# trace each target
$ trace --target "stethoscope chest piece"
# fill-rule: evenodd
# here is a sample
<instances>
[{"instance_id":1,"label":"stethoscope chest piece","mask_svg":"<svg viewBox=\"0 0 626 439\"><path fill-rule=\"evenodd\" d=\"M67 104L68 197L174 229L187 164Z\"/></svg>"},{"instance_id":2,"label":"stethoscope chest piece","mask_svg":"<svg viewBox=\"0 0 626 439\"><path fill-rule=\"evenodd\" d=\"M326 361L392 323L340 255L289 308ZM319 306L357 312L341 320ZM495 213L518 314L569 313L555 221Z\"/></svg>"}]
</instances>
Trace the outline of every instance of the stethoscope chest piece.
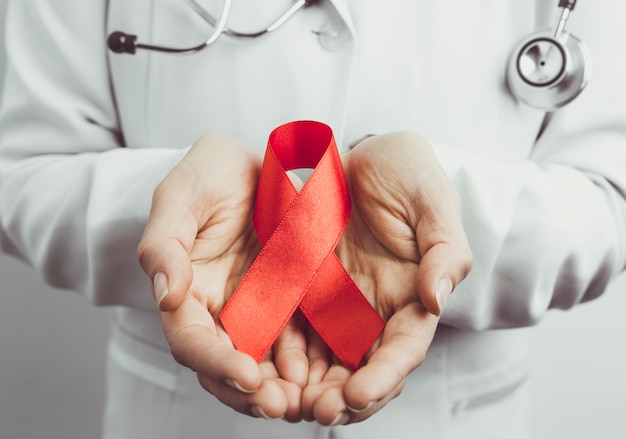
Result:
<instances>
[{"instance_id":1,"label":"stethoscope chest piece","mask_svg":"<svg viewBox=\"0 0 626 439\"><path fill-rule=\"evenodd\" d=\"M514 97L531 106L548 111L554 111L573 100L587 85L591 71L591 59L587 48L580 40L571 34L564 32L555 37L552 30L548 29L531 35L519 43L513 51L508 63L506 75L507 84Z\"/></svg>"}]
</instances>

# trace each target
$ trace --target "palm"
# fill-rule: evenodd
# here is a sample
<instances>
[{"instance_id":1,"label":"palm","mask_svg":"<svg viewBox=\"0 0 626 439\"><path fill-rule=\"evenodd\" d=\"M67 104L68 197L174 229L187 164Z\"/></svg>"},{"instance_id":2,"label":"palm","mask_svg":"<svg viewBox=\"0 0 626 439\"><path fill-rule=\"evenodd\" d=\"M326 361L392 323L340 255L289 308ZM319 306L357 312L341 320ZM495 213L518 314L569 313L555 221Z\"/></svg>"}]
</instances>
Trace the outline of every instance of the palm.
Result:
<instances>
[{"instance_id":1,"label":"palm","mask_svg":"<svg viewBox=\"0 0 626 439\"><path fill-rule=\"evenodd\" d=\"M338 250L342 261L363 292L386 320L393 316L399 309L412 302L421 302L431 313L440 314L434 296L435 283L442 278L448 278L456 283L465 276L471 264L471 257L461 222L460 202L451 184L441 169L428 144L418 136L408 133L398 133L367 140L346 156L344 166L353 202L351 219Z\"/></svg>"},{"instance_id":2,"label":"palm","mask_svg":"<svg viewBox=\"0 0 626 439\"><path fill-rule=\"evenodd\" d=\"M182 309L172 306L173 311L163 316L167 319L174 318L186 312L186 307L193 304L204 311L196 315L193 323L185 317L186 326L203 324L215 331L217 316L261 248L252 225L252 214L256 186L260 165L259 157L243 145L222 139L207 139L199 141L183 160L168 176L156 193L166 200L160 202L166 210L179 210L180 214L176 221L186 233L172 238L186 253L192 272L188 279L191 283L186 290ZM168 337L176 327L166 328ZM167 187L173 187L174 191L166 192ZM175 203L182 204L178 209Z\"/></svg>"},{"instance_id":3,"label":"palm","mask_svg":"<svg viewBox=\"0 0 626 439\"><path fill-rule=\"evenodd\" d=\"M232 193L221 193L224 199L212 204L213 208L206 212L206 218L201 218L202 223L191 247L189 254L192 270L191 284L180 306L162 316L165 331L171 345L176 345L175 339L181 331L185 331L194 326L206 329L219 338L225 346L232 346L230 339L220 324L218 316L260 249L260 244L251 222L251 211L253 206L245 184L232 185ZM220 206L226 199L231 206ZM194 370L199 370L191 365Z\"/></svg>"},{"instance_id":4,"label":"palm","mask_svg":"<svg viewBox=\"0 0 626 439\"><path fill-rule=\"evenodd\" d=\"M253 227L251 217L253 206L250 201L250 195L239 189L239 193L223 194L229 198L234 207L215 210L207 221L200 229L192 247L190 254L193 270L193 279L190 291L195 299L202 302L215 319L219 314L259 252L261 247ZM245 187L241 185L237 189Z\"/></svg>"},{"instance_id":5,"label":"palm","mask_svg":"<svg viewBox=\"0 0 626 439\"><path fill-rule=\"evenodd\" d=\"M409 227L391 216L388 212L378 208L360 192L353 189L353 204L350 221L345 231L337 251L338 255L344 266L361 290L385 321L389 320L400 308L415 300L415 278L419 260L415 236ZM380 241L377 237L383 230L394 238L397 246L391 246ZM414 257L405 259L395 247L405 247Z\"/></svg>"},{"instance_id":6,"label":"palm","mask_svg":"<svg viewBox=\"0 0 626 439\"><path fill-rule=\"evenodd\" d=\"M252 206L248 203L236 203L241 206L240 213L235 209L215 212L209 221L201 228L190 252L193 275L192 283L181 305L173 311L162 314L163 326L174 355L177 359L198 373L199 380L203 387L231 406L232 396L228 394L224 396L221 383L217 383L206 370L209 362L220 361L225 365L227 356L237 357L242 368L252 366L250 358L239 354L235 351L231 340L221 324L218 316L260 249L260 244L252 226L250 213ZM259 368L265 395L262 399L281 403L262 410L272 417L275 411L280 414L287 409L286 417L299 419L299 389L280 378L271 351L262 361ZM235 405L235 409L248 414L249 404L245 402L240 409ZM247 388L246 383L239 383ZM235 196L231 201L237 201Z\"/></svg>"}]
</instances>

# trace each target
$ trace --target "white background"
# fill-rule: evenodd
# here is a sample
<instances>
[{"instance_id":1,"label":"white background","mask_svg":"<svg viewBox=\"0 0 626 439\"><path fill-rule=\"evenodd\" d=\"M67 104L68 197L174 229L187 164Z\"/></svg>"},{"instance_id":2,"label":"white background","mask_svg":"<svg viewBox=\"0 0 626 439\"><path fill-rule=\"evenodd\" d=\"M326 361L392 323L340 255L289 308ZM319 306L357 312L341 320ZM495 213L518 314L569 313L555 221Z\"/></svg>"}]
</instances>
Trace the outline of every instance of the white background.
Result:
<instances>
[{"instance_id":1,"label":"white background","mask_svg":"<svg viewBox=\"0 0 626 439\"><path fill-rule=\"evenodd\" d=\"M0 439L97 439L100 430L103 399L105 350L111 311L92 307L74 293L54 290L44 285L30 269L20 262L0 254ZM572 439L626 439L626 319L622 316L626 311L626 276L621 276L600 300L566 312L552 311L537 330L535 351L533 357L534 371L531 383L533 394L533 439L567 438ZM6 0L0 0L0 24L2 18Z\"/></svg>"}]
</instances>

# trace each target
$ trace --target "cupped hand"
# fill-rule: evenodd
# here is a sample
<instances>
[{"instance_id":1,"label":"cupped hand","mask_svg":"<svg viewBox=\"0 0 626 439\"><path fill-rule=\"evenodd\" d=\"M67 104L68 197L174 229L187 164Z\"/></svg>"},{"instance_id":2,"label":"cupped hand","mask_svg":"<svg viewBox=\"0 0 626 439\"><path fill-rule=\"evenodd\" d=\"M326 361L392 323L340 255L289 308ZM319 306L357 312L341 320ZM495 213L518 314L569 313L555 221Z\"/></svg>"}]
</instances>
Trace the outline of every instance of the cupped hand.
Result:
<instances>
[{"instance_id":1,"label":"cupped hand","mask_svg":"<svg viewBox=\"0 0 626 439\"><path fill-rule=\"evenodd\" d=\"M353 373L331 356L320 340L310 334L308 348L311 365L308 384L303 393L303 417L327 425L347 424L367 419L400 393L407 375L421 364L434 336L442 309L455 286L468 274L472 264L472 257L462 224L460 199L439 164L429 144L415 133L404 132L369 137L342 158L352 198L351 218L337 249L339 258L363 293L387 322L381 338L370 351L362 367Z\"/></svg>"},{"instance_id":2,"label":"cupped hand","mask_svg":"<svg viewBox=\"0 0 626 439\"><path fill-rule=\"evenodd\" d=\"M258 365L249 355L237 351L217 317L261 248L252 223L252 217L257 183L261 167L261 158L254 150L237 140L223 136L205 136L196 142L184 158L157 187L154 193L151 213L138 249L138 256L143 269L152 279L153 291L160 310L164 331L175 359L195 371L202 386L221 401L239 412L258 417L277 418L283 417L289 421L298 421L300 417L301 388L305 385L308 372L304 326L299 316L293 317L271 350Z\"/></svg>"}]
</instances>

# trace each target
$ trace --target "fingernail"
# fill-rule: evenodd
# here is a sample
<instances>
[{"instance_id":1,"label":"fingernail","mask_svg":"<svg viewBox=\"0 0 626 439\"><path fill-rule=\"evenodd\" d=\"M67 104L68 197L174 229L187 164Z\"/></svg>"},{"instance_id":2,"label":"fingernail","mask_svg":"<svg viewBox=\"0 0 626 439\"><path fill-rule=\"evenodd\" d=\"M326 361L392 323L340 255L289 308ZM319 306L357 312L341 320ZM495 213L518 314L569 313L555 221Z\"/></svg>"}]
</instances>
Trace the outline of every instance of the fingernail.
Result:
<instances>
[{"instance_id":1,"label":"fingernail","mask_svg":"<svg viewBox=\"0 0 626 439\"><path fill-rule=\"evenodd\" d=\"M369 409L377 402L372 400L364 407L360 409L354 408L350 406L348 406L348 410L349 410L354 413L357 414L361 413Z\"/></svg>"},{"instance_id":2,"label":"fingernail","mask_svg":"<svg viewBox=\"0 0 626 439\"><path fill-rule=\"evenodd\" d=\"M254 393L254 390L251 390L243 388L237 381L231 378L225 379L225 383L229 386L241 392L251 394L249 393Z\"/></svg>"},{"instance_id":3,"label":"fingernail","mask_svg":"<svg viewBox=\"0 0 626 439\"><path fill-rule=\"evenodd\" d=\"M169 292L168 281L167 276L162 272L158 272L153 279L153 292L158 306Z\"/></svg>"},{"instance_id":4,"label":"fingernail","mask_svg":"<svg viewBox=\"0 0 626 439\"><path fill-rule=\"evenodd\" d=\"M338 425L342 425L346 424L349 420L350 417L348 413L344 412L340 412L333 421L330 425L330 427L333 427Z\"/></svg>"},{"instance_id":5,"label":"fingernail","mask_svg":"<svg viewBox=\"0 0 626 439\"><path fill-rule=\"evenodd\" d=\"M448 278L442 278L439 282L436 288L435 294L439 309L439 315L441 315L450 295L451 295L453 288L452 281Z\"/></svg>"},{"instance_id":6,"label":"fingernail","mask_svg":"<svg viewBox=\"0 0 626 439\"><path fill-rule=\"evenodd\" d=\"M264 411L260 406L256 405L252 405L251 408L251 412L254 417L267 419L271 419Z\"/></svg>"}]
</instances>

